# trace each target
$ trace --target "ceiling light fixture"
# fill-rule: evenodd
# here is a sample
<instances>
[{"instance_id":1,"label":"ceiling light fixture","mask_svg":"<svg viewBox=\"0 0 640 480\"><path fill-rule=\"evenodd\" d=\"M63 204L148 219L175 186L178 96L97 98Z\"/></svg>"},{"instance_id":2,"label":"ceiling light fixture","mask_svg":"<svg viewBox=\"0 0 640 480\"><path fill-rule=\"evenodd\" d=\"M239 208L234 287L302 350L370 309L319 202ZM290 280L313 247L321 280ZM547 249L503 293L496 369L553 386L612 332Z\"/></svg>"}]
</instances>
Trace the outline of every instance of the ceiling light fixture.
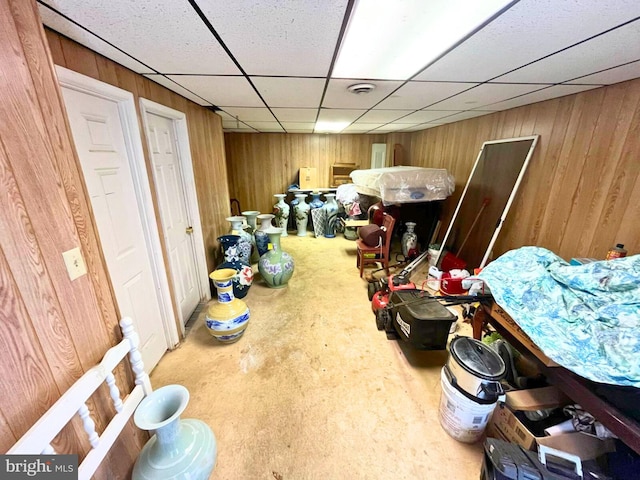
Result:
<instances>
[{"instance_id":1,"label":"ceiling light fixture","mask_svg":"<svg viewBox=\"0 0 640 480\"><path fill-rule=\"evenodd\" d=\"M393 0L357 0L351 16L333 73L333 77L374 79L403 80L410 78L432 61L508 5L515 3L515 0Z\"/></svg>"},{"instance_id":2,"label":"ceiling light fixture","mask_svg":"<svg viewBox=\"0 0 640 480\"><path fill-rule=\"evenodd\" d=\"M351 124L351 122L347 121L318 121L315 126L314 133L338 133Z\"/></svg>"},{"instance_id":3,"label":"ceiling light fixture","mask_svg":"<svg viewBox=\"0 0 640 480\"><path fill-rule=\"evenodd\" d=\"M351 93L357 94L360 95L369 93L375 89L377 87L373 84L369 83L361 83L357 84L354 84L347 87L347 90Z\"/></svg>"}]
</instances>

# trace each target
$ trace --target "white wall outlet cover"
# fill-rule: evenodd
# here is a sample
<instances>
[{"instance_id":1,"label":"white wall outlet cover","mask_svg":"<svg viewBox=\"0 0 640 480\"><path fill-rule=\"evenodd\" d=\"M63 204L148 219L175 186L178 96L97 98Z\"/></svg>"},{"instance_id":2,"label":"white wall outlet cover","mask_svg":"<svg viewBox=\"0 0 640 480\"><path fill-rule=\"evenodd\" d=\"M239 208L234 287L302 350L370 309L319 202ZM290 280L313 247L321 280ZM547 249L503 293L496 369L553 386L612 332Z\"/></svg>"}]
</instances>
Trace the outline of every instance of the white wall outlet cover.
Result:
<instances>
[{"instance_id":1,"label":"white wall outlet cover","mask_svg":"<svg viewBox=\"0 0 640 480\"><path fill-rule=\"evenodd\" d=\"M69 276L72 281L86 274L87 272L86 265L83 258L79 247L75 248L62 253L63 257Z\"/></svg>"}]
</instances>

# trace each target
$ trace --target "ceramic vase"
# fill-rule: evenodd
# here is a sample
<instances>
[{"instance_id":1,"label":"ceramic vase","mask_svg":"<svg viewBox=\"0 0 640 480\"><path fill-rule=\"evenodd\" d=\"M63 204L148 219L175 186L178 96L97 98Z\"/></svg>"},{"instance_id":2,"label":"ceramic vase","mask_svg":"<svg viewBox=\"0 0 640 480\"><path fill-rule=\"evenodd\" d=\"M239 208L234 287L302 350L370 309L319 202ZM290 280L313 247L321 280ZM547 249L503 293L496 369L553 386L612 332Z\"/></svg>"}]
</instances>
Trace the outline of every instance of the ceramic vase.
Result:
<instances>
[{"instance_id":1,"label":"ceramic vase","mask_svg":"<svg viewBox=\"0 0 640 480\"><path fill-rule=\"evenodd\" d=\"M294 207L294 211L296 222L297 232L297 236L307 236L307 227L310 208L309 204L305 202L306 194L296 194L295 196L298 200L298 204Z\"/></svg>"},{"instance_id":2,"label":"ceramic vase","mask_svg":"<svg viewBox=\"0 0 640 480\"><path fill-rule=\"evenodd\" d=\"M254 236L257 251L260 258L268 250L269 238L266 230L273 228L272 221L276 216L272 214L260 214L257 219L260 220L260 227L255 231Z\"/></svg>"},{"instance_id":3,"label":"ceramic vase","mask_svg":"<svg viewBox=\"0 0 640 480\"><path fill-rule=\"evenodd\" d=\"M403 235L401 241L402 254L403 254L405 258L411 259L415 258L418 254L418 240L417 235L414 230L415 230L416 223L412 222L405 222L406 230Z\"/></svg>"},{"instance_id":4,"label":"ceramic vase","mask_svg":"<svg viewBox=\"0 0 640 480\"><path fill-rule=\"evenodd\" d=\"M240 243L241 239L239 235L224 235L218 238L223 250L224 260L221 264L217 266L216 270L225 269L234 269L237 273L233 279L233 290L236 298L244 298L247 294L253 282L253 271L251 265L240 257Z\"/></svg>"},{"instance_id":5,"label":"ceramic vase","mask_svg":"<svg viewBox=\"0 0 640 480\"><path fill-rule=\"evenodd\" d=\"M328 238L334 238L336 234L337 222L338 205L335 199L335 194L327 193L325 195L326 201L323 207L322 207L325 212L326 218L326 222L325 227L324 236Z\"/></svg>"},{"instance_id":6,"label":"ceramic vase","mask_svg":"<svg viewBox=\"0 0 640 480\"><path fill-rule=\"evenodd\" d=\"M269 237L271 247L261 258L258 265L259 271L266 284L271 288L281 288L285 287L293 274L294 270L294 260L288 253L281 250L280 238L282 234L282 228L273 228L266 231Z\"/></svg>"},{"instance_id":7,"label":"ceramic vase","mask_svg":"<svg viewBox=\"0 0 640 480\"><path fill-rule=\"evenodd\" d=\"M313 225L313 216L311 212L315 209L321 208L324 204L324 202L320 199L321 193L319 192L311 192L312 199L309 203L310 208L309 219L311 223L312 228L314 228L315 233L315 229Z\"/></svg>"},{"instance_id":8,"label":"ceramic vase","mask_svg":"<svg viewBox=\"0 0 640 480\"><path fill-rule=\"evenodd\" d=\"M312 219L312 223L314 231L314 234L316 238L324 236L326 224L326 213L324 208L318 208L310 210Z\"/></svg>"},{"instance_id":9,"label":"ceramic vase","mask_svg":"<svg viewBox=\"0 0 640 480\"><path fill-rule=\"evenodd\" d=\"M257 218L260 213L259 211L243 211L242 214L246 219L247 225L245 228L245 231L252 235L256 231L257 227Z\"/></svg>"},{"instance_id":10,"label":"ceramic vase","mask_svg":"<svg viewBox=\"0 0 640 480\"><path fill-rule=\"evenodd\" d=\"M189 392L183 385L167 385L152 392L140 402L134 414L134 422L141 429L154 432L141 451L133 468L132 480L178 479L185 480L208 480L215 466L217 455L217 442L214 434L208 424L196 419L180 419L189 401Z\"/></svg>"},{"instance_id":11,"label":"ceramic vase","mask_svg":"<svg viewBox=\"0 0 640 480\"><path fill-rule=\"evenodd\" d=\"M275 216L277 226L282 229L282 236L288 236L287 229L290 211L289 205L285 202L286 194L275 194L274 196L279 200L273 207L273 212Z\"/></svg>"},{"instance_id":12,"label":"ceramic vase","mask_svg":"<svg viewBox=\"0 0 640 480\"><path fill-rule=\"evenodd\" d=\"M243 334L248 324L250 316L249 310L245 302L239 299L234 296L233 281L237 274L236 270L229 268L225 268L211 272L210 277L216 286L218 301L211 304L208 308L205 315L205 324L210 334L223 343L232 343L237 341Z\"/></svg>"},{"instance_id":13,"label":"ceramic vase","mask_svg":"<svg viewBox=\"0 0 640 480\"><path fill-rule=\"evenodd\" d=\"M253 245L253 236L246 231L244 223L246 217L242 216L232 216L225 219L231 223L230 234L240 236L240 240L237 248L240 258L247 263L250 264Z\"/></svg>"}]
</instances>

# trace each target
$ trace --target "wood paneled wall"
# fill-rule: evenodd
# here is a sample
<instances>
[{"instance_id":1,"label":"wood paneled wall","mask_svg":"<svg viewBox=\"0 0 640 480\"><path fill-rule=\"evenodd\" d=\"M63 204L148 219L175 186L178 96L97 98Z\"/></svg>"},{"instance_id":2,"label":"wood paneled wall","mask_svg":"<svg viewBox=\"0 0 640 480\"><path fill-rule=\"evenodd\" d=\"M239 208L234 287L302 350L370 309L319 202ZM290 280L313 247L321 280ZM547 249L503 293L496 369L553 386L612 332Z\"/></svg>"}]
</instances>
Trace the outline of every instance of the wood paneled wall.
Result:
<instances>
[{"instance_id":1,"label":"wood paneled wall","mask_svg":"<svg viewBox=\"0 0 640 480\"><path fill-rule=\"evenodd\" d=\"M44 34L34 1L0 0L0 156L0 319L2 326L0 341L0 450L4 453L60 396L80 375L98 362L106 350L120 339L117 308L111 291L81 173L64 113L62 100ZM95 478L126 478L141 447L149 436L129 424ZM56 441L60 451L86 452L88 443L80 422L70 425ZM62 252L79 246L88 267L88 274L70 282L62 257ZM114 412L107 393L89 404L98 432L102 429ZM118 371L118 382L123 389L132 382Z\"/></svg>"},{"instance_id":2,"label":"wood paneled wall","mask_svg":"<svg viewBox=\"0 0 640 480\"><path fill-rule=\"evenodd\" d=\"M135 98L147 167L152 190L156 192L150 167L150 159L147 149L147 143L142 125L138 99L142 97L164 105L186 114L197 194L207 257L208 271L214 270L219 253L218 236L227 231L228 223L225 219L230 213L229 193L227 185L227 174L221 118L214 113L180 96L143 76L139 75L63 36L47 29L46 33L55 65L56 64L131 92ZM158 213L156 198L154 194L154 205Z\"/></svg>"},{"instance_id":3,"label":"wood paneled wall","mask_svg":"<svg viewBox=\"0 0 640 480\"><path fill-rule=\"evenodd\" d=\"M259 210L264 213L271 213L272 207L276 200L273 195L277 193L284 193L289 185L298 182L298 175L300 167L316 167L322 187L329 187L331 166L335 163L354 163L363 168L369 168L371 159L371 144L376 143L386 143L386 135L337 135L311 134L225 133L225 143L229 176L229 186L231 197L238 199L243 210Z\"/></svg>"},{"instance_id":4,"label":"wood paneled wall","mask_svg":"<svg viewBox=\"0 0 640 480\"><path fill-rule=\"evenodd\" d=\"M524 245L536 245L548 248L564 258L579 257L604 258L608 249L616 243L624 243L632 255L640 252L640 79L626 82L413 133L410 148L411 165L447 168L456 178L457 191L447 202L443 225L448 224L483 141L538 134L540 139L515 201L495 246L494 256Z\"/></svg>"}]
</instances>

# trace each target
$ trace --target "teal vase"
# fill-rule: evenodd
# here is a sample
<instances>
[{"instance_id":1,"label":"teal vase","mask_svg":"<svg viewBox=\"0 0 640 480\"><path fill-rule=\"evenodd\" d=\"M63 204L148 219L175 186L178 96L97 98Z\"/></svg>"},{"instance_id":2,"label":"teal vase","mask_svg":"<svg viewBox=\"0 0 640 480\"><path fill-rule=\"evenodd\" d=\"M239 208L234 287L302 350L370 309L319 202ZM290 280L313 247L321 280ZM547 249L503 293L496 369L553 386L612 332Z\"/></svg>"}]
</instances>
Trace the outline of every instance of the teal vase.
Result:
<instances>
[{"instance_id":1,"label":"teal vase","mask_svg":"<svg viewBox=\"0 0 640 480\"><path fill-rule=\"evenodd\" d=\"M271 247L266 253L262 255L258 264L258 268L261 275L268 287L273 288L282 288L286 286L293 274L294 270L294 261L290 254L281 250L280 238L282 234L282 228L272 228L265 231L269 237Z\"/></svg>"},{"instance_id":2,"label":"teal vase","mask_svg":"<svg viewBox=\"0 0 640 480\"><path fill-rule=\"evenodd\" d=\"M180 416L188 404L189 398L189 391L183 385L169 385L155 390L141 401L134 414L134 423L141 429L155 432L143 448L134 466L132 480L151 480L164 479L187 480L208 480L215 466L217 455L217 444L215 436L207 424L197 419L180 420Z\"/></svg>"}]
</instances>

